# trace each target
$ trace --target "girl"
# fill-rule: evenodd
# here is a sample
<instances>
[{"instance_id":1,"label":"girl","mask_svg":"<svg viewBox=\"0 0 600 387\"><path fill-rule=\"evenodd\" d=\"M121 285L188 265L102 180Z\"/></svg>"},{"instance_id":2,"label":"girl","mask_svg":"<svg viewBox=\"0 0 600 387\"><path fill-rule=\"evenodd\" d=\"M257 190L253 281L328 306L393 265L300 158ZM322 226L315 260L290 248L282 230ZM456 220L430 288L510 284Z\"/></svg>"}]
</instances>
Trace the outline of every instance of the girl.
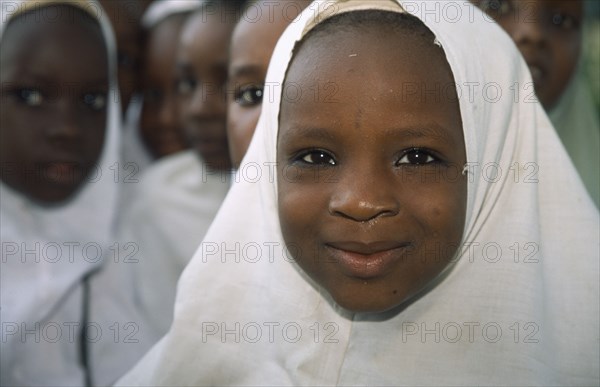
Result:
<instances>
[{"instance_id":1,"label":"girl","mask_svg":"<svg viewBox=\"0 0 600 387\"><path fill-rule=\"evenodd\" d=\"M205 239L180 280L174 323L169 333L119 384L254 385L499 385L598 384L598 216L539 103L516 102L510 93L482 94L483 86L505 90L516 81L521 85L531 80L527 68L507 36L473 7L460 2L461 17L435 17L430 10L458 3L353 0L314 2L281 37L270 64L266 85L283 85L267 89L263 111L247 156L261 166L259 179L242 179L233 186Z\"/></svg>"},{"instance_id":2,"label":"girl","mask_svg":"<svg viewBox=\"0 0 600 387\"><path fill-rule=\"evenodd\" d=\"M264 85L268 64L278 39L286 28L310 2L309 0L289 0L282 2L273 3L268 0L254 0L247 4L240 20L236 26L232 36L228 69L227 118L227 135L231 160L234 167L238 169L247 150L260 115L265 86ZM259 13L262 17L256 18Z\"/></svg>"},{"instance_id":3,"label":"girl","mask_svg":"<svg viewBox=\"0 0 600 387\"><path fill-rule=\"evenodd\" d=\"M600 204L600 175L597 167L600 163L600 124L597 110L594 106L588 83L585 78L585 68L582 53L584 44L583 31L587 22L585 14L585 2L581 0L530 0L526 1L502 0L474 0L474 2L500 24L512 38L527 62L532 75L535 93L548 113L557 132L567 150L596 206Z\"/></svg>"},{"instance_id":4,"label":"girl","mask_svg":"<svg viewBox=\"0 0 600 387\"><path fill-rule=\"evenodd\" d=\"M1 179L1 226L2 254L1 287L2 328L1 385L81 385L89 381L85 333L87 313L87 278L101 263L103 254L110 244L117 191L110 168L117 160L120 111L117 101L109 97L109 90L117 90L114 37L107 21L101 16L99 4L86 1L46 1L11 2L11 7L4 7L0 35L2 50L0 73L2 92L0 135L2 172Z\"/></svg>"},{"instance_id":5,"label":"girl","mask_svg":"<svg viewBox=\"0 0 600 387\"><path fill-rule=\"evenodd\" d=\"M143 174L140 183L135 188L135 202L128 208L120 229L120 235L124 241L134 241L139 248L140 265L132 265L133 277L124 286L132 285L140 306L157 339L166 333L172 321L177 282L181 273L202 240L229 189L229 164L225 126L225 98L222 85L225 81L228 46L231 32L239 14L239 4L231 1L206 2L197 12L190 15L183 25L180 44L177 50L177 57L179 102L182 106L181 113L194 149L166 157L156 163ZM227 15L228 19L221 22L221 15ZM221 170L212 168L221 165Z\"/></svg>"},{"instance_id":6,"label":"girl","mask_svg":"<svg viewBox=\"0 0 600 387\"><path fill-rule=\"evenodd\" d=\"M182 28L187 16L194 10L198 9L201 1L173 0L168 0L154 3L147 11L142 20L146 41L142 58L142 76L143 104L140 121L140 134L145 145L154 160L183 150L188 147L179 122L176 102L175 75L175 58L177 46Z\"/></svg>"}]
</instances>

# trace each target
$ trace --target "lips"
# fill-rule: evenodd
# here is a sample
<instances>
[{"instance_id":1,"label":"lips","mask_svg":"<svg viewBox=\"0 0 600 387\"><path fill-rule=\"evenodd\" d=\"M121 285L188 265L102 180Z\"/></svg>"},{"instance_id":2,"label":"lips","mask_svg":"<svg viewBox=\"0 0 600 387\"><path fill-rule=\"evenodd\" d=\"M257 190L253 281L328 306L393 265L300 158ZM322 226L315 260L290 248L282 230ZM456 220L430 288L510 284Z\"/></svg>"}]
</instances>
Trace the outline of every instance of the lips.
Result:
<instances>
[{"instance_id":1,"label":"lips","mask_svg":"<svg viewBox=\"0 0 600 387\"><path fill-rule=\"evenodd\" d=\"M44 163L42 164L43 178L46 180L51 181L57 184L66 185L71 185L78 181L81 169L81 163L73 161L67 161L61 160L59 161L55 161Z\"/></svg>"},{"instance_id":2,"label":"lips","mask_svg":"<svg viewBox=\"0 0 600 387\"><path fill-rule=\"evenodd\" d=\"M339 267L341 272L347 276L360 279L370 279L384 276L393 270L394 267L409 250L411 246L411 242L383 241L378 242L365 243L349 242L335 242L325 244L325 248L328 254Z\"/></svg>"}]
</instances>

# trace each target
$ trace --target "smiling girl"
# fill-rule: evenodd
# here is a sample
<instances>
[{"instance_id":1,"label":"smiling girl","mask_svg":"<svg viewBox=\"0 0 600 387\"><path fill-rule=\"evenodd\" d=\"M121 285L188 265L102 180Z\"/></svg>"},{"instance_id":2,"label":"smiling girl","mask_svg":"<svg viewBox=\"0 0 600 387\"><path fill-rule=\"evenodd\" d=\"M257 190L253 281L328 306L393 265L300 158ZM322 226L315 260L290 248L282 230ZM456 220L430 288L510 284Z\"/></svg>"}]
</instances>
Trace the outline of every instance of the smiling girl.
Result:
<instances>
[{"instance_id":1,"label":"smiling girl","mask_svg":"<svg viewBox=\"0 0 600 387\"><path fill-rule=\"evenodd\" d=\"M264 166L260 180L242 179L233 186L208 234L180 280L174 323L169 333L120 384L252 385L585 385L598 383L598 216L539 103L515 102L510 96L492 101L471 97L463 89L474 82L507 88L515 81L530 81L528 70L509 38L473 7L453 21L430 16L431 2L356 0L315 2L286 30L275 49L265 84L269 86L263 100L263 111L246 158ZM522 175L526 162L538 166L536 179L525 180ZM482 173L491 165L503 170L492 176ZM326 84L333 88L334 94L323 93ZM270 164L278 170L275 177L268 172Z\"/></svg>"}]
</instances>

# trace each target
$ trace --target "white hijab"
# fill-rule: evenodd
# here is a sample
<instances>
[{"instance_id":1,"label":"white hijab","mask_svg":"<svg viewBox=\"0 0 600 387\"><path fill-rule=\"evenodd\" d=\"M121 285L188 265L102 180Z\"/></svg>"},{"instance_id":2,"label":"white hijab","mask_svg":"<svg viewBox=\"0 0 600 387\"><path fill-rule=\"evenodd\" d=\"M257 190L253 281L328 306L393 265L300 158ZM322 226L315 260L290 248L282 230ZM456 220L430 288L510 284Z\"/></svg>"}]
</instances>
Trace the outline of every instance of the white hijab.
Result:
<instances>
[{"instance_id":1,"label":"white hijab","mask_svg":"<svg viewBox=\"0 0 600 387\"><path fill-rule=\"evenodd\" d=\"M246 178L233 186L210 230L180 279L172 329L119 384L128 385L594 385L599 383L599 282L599 216L540 104L513 100L511 85L532 83L526 66L509 37L467 1L398 1L407 11L420 19L430 28L443 48L458 85L469 176L466 222L460 259L448 274L402 310L381 314L353 314L343 311L286 256L279 223L274 167L281 87L266 87L262 115L244 163L260 166L260 179ZM301 39L315 15L324 18L337 12L365 9L401 10L393 0L343 0L314 2L286 31L277 44L267 75L267 85L282 85L295 42ZM500 98L490 89L486 100L481 95L485 85L503 91ZM502 175L494 176L489 166L500 168ZM468 82L479 82L470 96Z\"/></svg>"},{"instance_id":2,"label":"white hijab","mask_svg":"<svg viewBox=\"0 0 600 387\"><path fill-rule=\"evenodd\" d=\"M44 208L0 182L0 235L2 243L2 253L0 293L3 334L1 363L2 385L15 384L82 382L77 358L78 342L68 340L69 326L62 325L61 321L80 323L83 307L81 280L102 263L102 257L111 244L117 194L117 187L110 167L118 161L119 125L120 110L117 96L115 39L112 30L99 5L92 0L38 0L11 2L10 6L3 4L0 31L0 40L11 19L34 8L58 4L67 4L85 10L100 22L109 58L109 78L111 95L107 100L107 121L105 143L96 168L87 179L83 188L67 203L57 208ZM62 338L56 342L44 339L44 325L50 321L60 325ZM24 329L38 332L26 335L23 340ZM79 333L80 324L75 331Z\"/></svg>"}]
</instances>

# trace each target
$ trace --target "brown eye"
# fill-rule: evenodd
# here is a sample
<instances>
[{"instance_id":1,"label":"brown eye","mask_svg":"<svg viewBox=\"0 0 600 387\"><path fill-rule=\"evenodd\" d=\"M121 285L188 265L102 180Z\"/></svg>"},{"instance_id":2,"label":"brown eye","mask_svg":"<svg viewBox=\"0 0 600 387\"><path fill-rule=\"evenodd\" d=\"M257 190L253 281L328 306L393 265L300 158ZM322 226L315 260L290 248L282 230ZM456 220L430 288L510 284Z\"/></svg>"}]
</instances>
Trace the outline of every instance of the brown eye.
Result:
<instances>
[{"instance_id":1,"label":"brown eye","mask_svg":"<svg viewBox=\"0 0 600 387\"><path fill-rule=\"evenodd\" d=\"M506 15L508 13L511 11L511 3L507 0L484 0L480 2L480 8L494 18Z\"/></svg>"},{"instance_id":2,"label":"brown eye","mask_svg":"<svg viewBox=\"0 0 600 387\"><path fill-rule=\"evenodd\" d=\"M246 107L250 107L254 106L259 105L262 101L264 90L264 86L251 85L240 88L235 95L235 101L240 105Z\"/></svg>"},{"instance_id":3,"label":"brown eye","mask_svg":"<svg viewBox=\"0 0 600 387\"><path fill-rule=\"evenodd\" d=\"M103 110L106 106L106 96L102 93L88 93L83 96L83 102L91 109L95 111L99 111Z\"/></svg>"},{"instance_id":4,"label":"brown eye","mask_svg":"<svg viewBox=\"0 0 600 387\"><path fill-rule=\"evenodd\" d=\"M415 148L405 152L397 163L397 165L405 164L416 165L420 165L432 163L439 160L433 156L428 152L426 150L420 149Z\"/></svg>"},{"instance_id":5,"label":"brown eye","mask_svg":"<svg viewBox=\"0 0 600 387\"><path fill-rule=\"evenodd\" d=\"M300 155L299 160L307 164L314 165L335 165L337 164L334 158L328 152L320 150L314 150L307 152Z\"/></svg>"},{"instance_id":6,"label":"brown eye","mask_svg":"<svg viewBox=\"0 0 600 387\"><path fill-rule=\"evenodd\" d=\"M179 79L176 83L176 90L178 94L183 95L188 95L192 93L195 89L197 84L195 80L188 78L182 78L184 79Z\"/></svg>"},{"instance_id":7,"label":"brown eye","mask_svg":"<svg viewBox=\"0 0 600 387\"><path fill-rule=\"evenodd\" d=\"M558 12L553 15L552 20L553 25L554 25L562 29L569 30L571 30L578 27L578 22L572 17L568 15L563 13Z\"/></svg>"},{"instance_id":8,"label":"brown eye","mask_svg":"<svg viewBox=\"0 0 600 387\"><path fill-rule=\"evenodd\" d=\"M28 106L33 107L39 107L43 103L44 99L42 92L36 89L28 88L24 88L16 91L16 95L22 102Z\"/></svg>"}]
</instances>

